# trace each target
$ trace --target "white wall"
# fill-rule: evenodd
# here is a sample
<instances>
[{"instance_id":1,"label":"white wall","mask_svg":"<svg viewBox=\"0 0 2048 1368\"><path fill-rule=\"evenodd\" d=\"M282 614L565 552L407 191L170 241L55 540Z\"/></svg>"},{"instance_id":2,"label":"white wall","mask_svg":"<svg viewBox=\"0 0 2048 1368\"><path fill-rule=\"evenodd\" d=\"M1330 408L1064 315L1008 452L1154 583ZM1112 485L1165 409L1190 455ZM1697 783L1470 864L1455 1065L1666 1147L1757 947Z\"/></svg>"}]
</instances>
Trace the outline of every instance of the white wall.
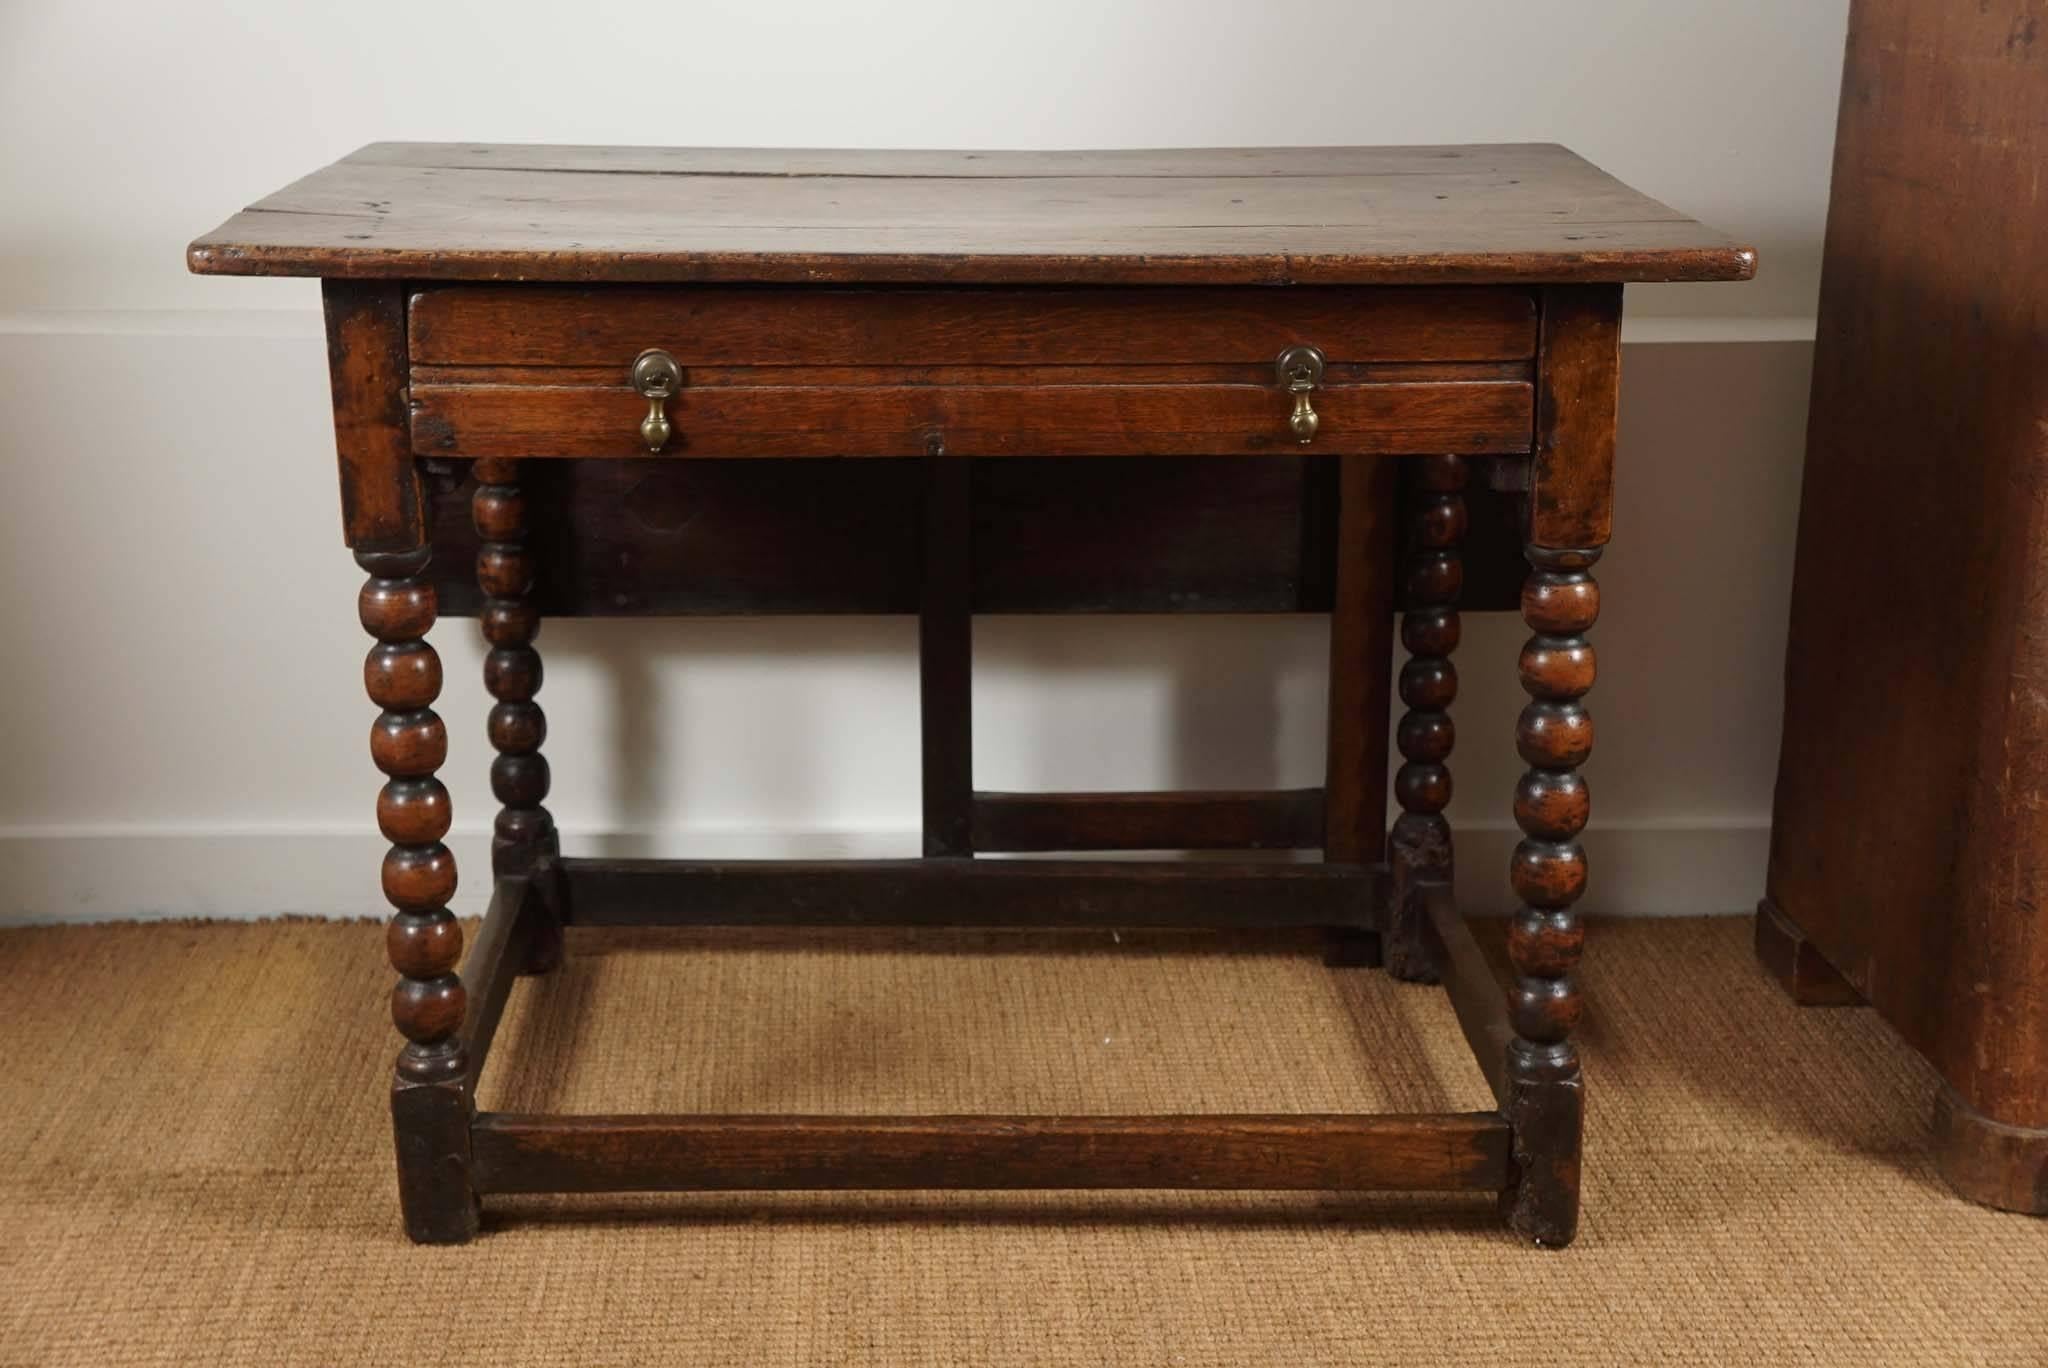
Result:
<instances>
[{"instance_id":1,"label":"white wall","mask_svg":"<svg viewBox=\"0 0 2048 1368\"><path fill-rule=\"evenodd\" d=\"M367 140L397 138L790 145L1063 146L1550 140L1566 142L1633 184L1758 245L1764 265L1753 285L1631 289L1617 539L1604 565L1592 911L1739 911L1761 890L1811 326L1846 0L1439 0L1435 3L1041 3L1029 6L625 3L135 3L0 5L0 452L0 625L9 685L0 730L0 920L168 914L376 913L375 840L352 597L360 578L340 545L314 284L186 277L183 244L242 204ZM916 814L914 672L908 622L859 620L550 623L544 638L558 819L585 848L910 851ZM990 788L1312 784L1321 729L1321 623L1303 619L986 621L977 630L977 781ZM1455 808L1470 899L1500 883L1516 706L1513 620L1482 617L1467 631ZM448 771L473 903L489 803L473 627L441 630L455 743Z\"/></svg>"}]
</instances>

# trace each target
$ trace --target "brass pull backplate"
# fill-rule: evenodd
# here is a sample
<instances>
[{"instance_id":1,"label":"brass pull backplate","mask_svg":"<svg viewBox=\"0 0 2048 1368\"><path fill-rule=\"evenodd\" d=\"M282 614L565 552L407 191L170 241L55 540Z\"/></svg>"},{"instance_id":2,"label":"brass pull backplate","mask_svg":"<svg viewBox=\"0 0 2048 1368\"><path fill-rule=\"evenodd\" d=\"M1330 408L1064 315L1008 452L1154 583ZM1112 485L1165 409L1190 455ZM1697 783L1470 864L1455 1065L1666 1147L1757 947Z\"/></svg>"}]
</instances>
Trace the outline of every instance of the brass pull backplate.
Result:
<instances>
[{"instance_id":1,"label":"brass pull backplate","mask_svg":"<svg viewBox=\"0 0 2048 1368\"><path fill-rule=\"evenodd\" d=\"M672 427L665 410L666 401L679 390L682 380L681 369L672 357L662 349L650 348L639 354L630 370L631 382L636 392L648 400L648 410L638 429L648 452L659 453L672 434Z\"/></svg>"},{"instance_id":2,"label":"brass pull backplate","mask_svg":"<svg viewBox=\"0 0 2048 1368\"><path fill-rule=\"evenodd\" d=\"M1288 420L1289 431L1300 444L1308 444L1316 434L1321 420L1312 405L1312 393L1322 382L1325 369L1325 357L1319 349L1310 345L1296 345L1284 349L1276 359L1275 368L1278 381L1287 388L1292 398L1292 407Z\"/></svg>"}]
</instances>

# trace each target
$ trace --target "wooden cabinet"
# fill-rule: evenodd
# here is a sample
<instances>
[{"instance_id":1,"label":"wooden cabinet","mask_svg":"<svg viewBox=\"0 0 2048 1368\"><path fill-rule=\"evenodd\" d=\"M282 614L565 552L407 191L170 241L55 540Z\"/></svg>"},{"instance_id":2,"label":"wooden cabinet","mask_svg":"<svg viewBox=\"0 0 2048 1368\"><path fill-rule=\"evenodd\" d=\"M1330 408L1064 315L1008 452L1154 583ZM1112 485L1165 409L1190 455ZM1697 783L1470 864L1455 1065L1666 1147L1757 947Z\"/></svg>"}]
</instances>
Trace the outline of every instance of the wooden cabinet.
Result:
<instances>
[{"instance_id":1,"label":"wooden cabinet","mask_svg":"<svg viewBox=\"0 0 2048 1368\"><path fill-rule=\"evenodd\" d=\"M1829 220L1790 633L1785 720L1759 950L1794 992L1809 1002L1865 998L1939 1069L1937 1156L1951 1183L1980 1202L2048 1214L2048 196L2048 4L2033 0L1931 5L1920 0L1857 0L1852 11Z\"/></svg>"}]
</instances>

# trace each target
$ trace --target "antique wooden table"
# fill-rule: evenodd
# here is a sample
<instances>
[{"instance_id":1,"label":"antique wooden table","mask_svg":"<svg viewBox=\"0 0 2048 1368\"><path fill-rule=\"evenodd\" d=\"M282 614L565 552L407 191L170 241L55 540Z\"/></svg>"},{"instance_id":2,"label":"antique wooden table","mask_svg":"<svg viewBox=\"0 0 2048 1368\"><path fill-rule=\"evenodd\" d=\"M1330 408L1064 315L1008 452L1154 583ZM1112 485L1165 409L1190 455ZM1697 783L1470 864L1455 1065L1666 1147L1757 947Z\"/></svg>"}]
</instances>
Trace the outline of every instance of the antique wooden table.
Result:
<instances>
[{"instance_id":1,"label":"antique wooden table","mask_svg":"<svg viewBox=\"0 0 2048 1368\"><path fill-rule=\"evenodd\" d=\"M1748 278L1754 255L1553 146L1016 153L840 152L376 144L291 185L191 245L192 270L323 279L346 541L369 576L360 598L380 797L398 1056L392 1098L404 1223L416 1241L468 1240L488 1192L873 1187L1497 1190L1510 1226L1541 1244L1566 1244L1577 1223L1582 1073L1573 1045L1586 818L1596 560L1609 535L1622 282ZM557 963L565 924L1329 927L1335 959L1445 986L1499 1108L1450 1115L886 1116L531 1115L477 1112L474 1091L514 976ZM542 613L776 612L919 613L925 858L859 862L616 861L562 856L548 809L536 630ZM1324 785L1275 793L994 794L973 790L967 693L974 611L1304 611L1330 611L1330 720ZM1492 975L1452 899L1448 756L1466 529L1477 526L1474 588L1498 584L1500 540L1524 551L1521 756L1507 990ZM496 821L490 906L465 963L455 914L438 657L425 636L440 610L477 613L486 639ZM1318 850L1317 861L975 860L975 853L1179 849ZM1397 820L1385 824L1395 608L1403 615Z\"/></svg>"}]
</instances>

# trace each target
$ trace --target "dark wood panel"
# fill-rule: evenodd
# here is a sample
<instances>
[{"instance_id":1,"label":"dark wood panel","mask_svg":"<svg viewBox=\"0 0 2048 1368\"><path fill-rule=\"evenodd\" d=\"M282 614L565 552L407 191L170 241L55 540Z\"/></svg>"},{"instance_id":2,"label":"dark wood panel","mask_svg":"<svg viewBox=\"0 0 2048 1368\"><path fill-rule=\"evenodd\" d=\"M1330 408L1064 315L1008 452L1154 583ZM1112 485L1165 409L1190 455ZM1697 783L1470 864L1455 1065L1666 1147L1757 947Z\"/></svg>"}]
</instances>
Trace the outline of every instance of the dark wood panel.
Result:
<instances>
[{"instance_id":1,"label":"dark wood panel","mask_svg":"<svg viewBox=\"0 0 2048 1368\"><path fill-rule=\"evenodd\" d=\"M566 921L581 925L751 925L1058 927L1211 927L1372 926L1378 869L1334 863L998 860L715 861L561 859L554 866L557 896Z\"/></svg>"},{"instance_id":2,"label":"dark wood panel","mask_svg":"<svg viewBox=\"0 0 2048 1368\"><path fill-rule=\"evenodd\" d=\"M765 385L684 388L666 407L675 432L658 459L921 456L938 447L949 457L1298 454L1301 446L1288 430L1289 399L1274 385L1072 383L1042 386L1029 384ZM413 450L424 456L624 458L646 455L639 429L648 405L628 388L413 384L411 395ZM1523 380L1326 385L1313 395L1321 423L1314 442L1318 453L1398 454L1449 451L1488 454L1530 449L1534 390Z\"/></svg>"},{"instance_id":3,"label":"dark wood panel","mask_svg":"<svg viewBox=\"0 0 2048 1368\"><path fill-rule=\"evenodd\" d=\"M1323 793L1319 788L1282 791L1205 791L1077 793L975 793L973 797L973 849L990 852L1315 849L1323 845Z\"/></svg>"},{"instance_id":4,"label":"dark wood panel","mask_svg":"<svg viewBox=\"0 0 2048 1368\"><path fill-rule=\"evenodd\" d=\"M1528 291L1472 289L921 290L662 289L456 286L420 290L411 297L409 327L414 364L492 366L610 366L621 377L643 348L664 348L683 366L845 365L852 357L869 366L1079 365L1114 366L1246 361L1266 364L1291 344L1315 344L1332 363L1516 360L1535 354L1535 297Z\"/></svg>"},{"instance_id":5,"label":"dark wood panel","mask_svg":"<svg viewBox=\"0 0 2048 1368\"><path fill-rule=\"evenodd\" d=\"M2048 651L2048 217L2037 189L2048 158L2048 4L2033 0L1953 4L1857 0L1851 11L1828 225L1791 609L1784 717L1767 888L1770 902L1938 1070L1962 1105L1949 1119L2034 1129L2036 1160L2048 1150L2048 710L2041 705ZM2030 1208L2048 1210L2040 1169L1994 1181L1965 1164L1947 1172L1985 1201L2031 1187Z\"/></svg>"},{"instance_id":6,"label":"dark wood panel","mask_svg":"<svg viewBox=\"0 0 2048 1368\"><path fill-rule=\"evenodd\" d=\"M549 1116L486 1112L476 1118L472 1138L474 1182L480 1191L501 1193L793 1189L1067 1189L1498 1190L1508 1181L1508 1136L1505 1122L1494 1113L1413 1116L1251 1115L1108 1116Z\"/></svg>"},{"instance_id":7,"label":"dark wood panel","mask_svg":"<svg viewBox=\"0 0 2048 1368\"><path fill-rule=\"evenodd\" d=\"M979 463L976 471L974 606L979 613L1093 612L1253 612L1327 609L1329 569L1315 539L1332 508L1315 474L1331 462L1315 457L1275 456L1251 460L1212 457L1065 461L1024 459Z\"/></svg>"},{"instance_id":8,"label":"dark wood panel","mask_svg":"<svg viewBox=\"0 0 2048 1368\"><path fill-rule=\"evenodd\" d=\"M534 600L545 616L908 613L919 611L921 473L917 460L783 462L536 461L521 468L539 573ZM1228 458L1121 458L1087 461L1015 459L976 466L973 490L973 609L980 613L1323 613L1333 606L1335 461L1274 456L1253 461ZM1526 572L1513 496L1471 488L1464 606L1480 610L1513 609ZM434 561L429 568L444 615L474 615L478 609L469 483L451 478L433 487Z\"/></svg>"},{"instance_id":9,"label":"dark wood panel","mask_svg":"<svg viewBox=\"0 0 2048 1368\"><path fill-rule=\"evenodd\" d=\"M1236 284L1605 281L1748 278L1755 266L1752 251L1629 189L1560 146L1233 150L1212 152L1023 154L722 152L379 144L293 183L191 244L187 262L197 272L432 280Z\"/></svg>"}]
</instances>

